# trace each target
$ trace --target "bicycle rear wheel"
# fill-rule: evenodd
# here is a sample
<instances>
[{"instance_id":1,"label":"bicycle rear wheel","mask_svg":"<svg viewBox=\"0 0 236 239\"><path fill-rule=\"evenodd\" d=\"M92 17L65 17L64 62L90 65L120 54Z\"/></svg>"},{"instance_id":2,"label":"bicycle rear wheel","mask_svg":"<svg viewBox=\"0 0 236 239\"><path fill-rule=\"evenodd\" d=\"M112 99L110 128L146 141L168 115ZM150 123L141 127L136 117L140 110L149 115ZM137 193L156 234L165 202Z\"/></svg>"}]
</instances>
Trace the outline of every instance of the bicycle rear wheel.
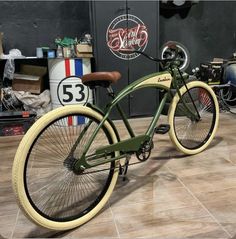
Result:
<instances>
[{"instance_id":1,"label":"bicycle rear wheel","mask_svg":"<svg viewBox=\"0 0 236 239\"><path fill-rule=\"evenodd\" d=\"M108 200L114 188L118 175L118 161L104 164L99 166L88 169L80 173L74 173L73 168L76 159L79 159L83 152L84 147L94 130L101 121L102 116L89 108L80 106L66 106L52 111L41 118L32 126L22 140L16 153L13 168L13 187L20 206L28 218L40 225L47 228L57 230L67 230L81 225L89 220L98 213ZM106 122L104 126L98 133L89 150L88 154L94 153L97 147L118 142L111 126ZM82 136L79 143L74 149L73 157L70 157L73 145L82 133Z\"/></svg>"},{"instance_id":2,"label":"bicycle rear wheel","mask_svg":"<svg viewBox=\"0 0 236 239\"><path fill-rule=\"evenodd\" d=\"M198 81L194 81L187 84L188 92L185 86L180 89L181 99L177 93L172 101L171 106L169 110L169 119L170 129L169 133L172 141L178 150L186 154L195 154L200 152L204 150L210 143L215 135L218 124L219 118L219 106L215 94L211 88L206 84L202 82ZM186 108L186 105L193 112L197 115L196 108L200 116L200 120L196 120L196 117L193 117ZM193 100L192 103L191 96Z\"/></svg>"}]
</instances>

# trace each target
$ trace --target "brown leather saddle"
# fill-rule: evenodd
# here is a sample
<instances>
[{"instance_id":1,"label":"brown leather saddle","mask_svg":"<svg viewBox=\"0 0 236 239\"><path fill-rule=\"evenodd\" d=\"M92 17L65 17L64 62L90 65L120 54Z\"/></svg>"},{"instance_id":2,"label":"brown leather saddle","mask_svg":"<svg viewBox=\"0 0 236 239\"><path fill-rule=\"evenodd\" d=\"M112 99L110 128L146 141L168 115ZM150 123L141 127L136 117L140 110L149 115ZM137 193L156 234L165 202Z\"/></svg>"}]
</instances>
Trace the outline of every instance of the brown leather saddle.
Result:
<instances>
[{"instance_id":1,"label":"brown leather saddle","mask_svg":"<svg viewBox=\"0 0 236 239\"><path fill-rule=\"evenodd\" d=\"M111 71L113 72L96 72L83 75L81 79L83 84L91 88L95 88L95 86L99 86L107 88L108 87L113 83L115 83L121 78L121 74L120 73L116 71Z\"/></svg>"}]
</instances>

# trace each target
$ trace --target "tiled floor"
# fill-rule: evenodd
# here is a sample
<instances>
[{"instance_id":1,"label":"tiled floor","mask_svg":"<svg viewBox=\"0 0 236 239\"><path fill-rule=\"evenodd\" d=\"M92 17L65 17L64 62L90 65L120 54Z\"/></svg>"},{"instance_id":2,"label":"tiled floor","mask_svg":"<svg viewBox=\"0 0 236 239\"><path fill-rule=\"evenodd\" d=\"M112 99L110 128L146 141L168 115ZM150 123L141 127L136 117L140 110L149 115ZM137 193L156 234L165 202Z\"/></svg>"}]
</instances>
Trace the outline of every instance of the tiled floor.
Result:
<instances>
[{"instance_id":1,"label":"tiled floor","mask_svg":"<svg viewBox=\"0 0 236 239\"><path fill-rule=\"evenodd\" d=\"M119 179L115 190L106 206L99 215L86 224L74 230L65 232L56 232L38 227L28 220L21 212L16 204L11 185L11 168L13 159L20 137L0 137L0 235L5 238L25 238L32 237L43 238L47 237L84 238L222 238L236 238L236 135L236 116L228 114L220 114L220 126L215 139L207 150L197 155L187 157L176 151L169 140L168 135L155 135L154 141L155 145L151 158L147 161L130 167L128 173L128 177L126 181ZM137 119L132 121L139 131L143 130L149 119Z\"/></svg>"}]
</instances>

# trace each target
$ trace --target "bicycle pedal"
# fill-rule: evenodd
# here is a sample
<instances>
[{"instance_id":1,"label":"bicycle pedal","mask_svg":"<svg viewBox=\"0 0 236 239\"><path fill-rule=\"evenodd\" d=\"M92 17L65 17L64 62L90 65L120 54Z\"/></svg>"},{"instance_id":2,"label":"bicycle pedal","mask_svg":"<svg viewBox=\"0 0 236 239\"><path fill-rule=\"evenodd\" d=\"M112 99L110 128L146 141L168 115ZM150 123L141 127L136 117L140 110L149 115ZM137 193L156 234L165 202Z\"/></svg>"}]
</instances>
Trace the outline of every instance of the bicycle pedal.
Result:
<instances>
[{"instance_id":1,"label":"bicycle pedal","mask_svg":"<svg viewBox=\"0 0 236 239\"><path fill-rule=\"evenodd\" d=\"M169 131L170 127L170 125L168 124L161 124L155 128L155 133L158 134L165 134Z\"/></svg>"}]
</instances>

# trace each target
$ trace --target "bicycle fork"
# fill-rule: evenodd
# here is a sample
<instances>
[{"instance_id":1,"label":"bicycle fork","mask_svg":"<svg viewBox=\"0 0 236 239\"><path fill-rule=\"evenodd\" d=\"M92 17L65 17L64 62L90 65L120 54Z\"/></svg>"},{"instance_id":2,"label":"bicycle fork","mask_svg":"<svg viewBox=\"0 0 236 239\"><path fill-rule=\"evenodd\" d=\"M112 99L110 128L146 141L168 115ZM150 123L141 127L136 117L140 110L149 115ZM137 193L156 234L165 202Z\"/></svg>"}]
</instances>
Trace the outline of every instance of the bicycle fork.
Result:
<instances>
[{"instance_id":1,"label":"bicycle fork","mask_svg":"<svg viewBox=\"0 0 236 239\"><path fill-rule=\"evenodd\" d=\"M193 119L198 122L199 121L201 120L201 117L195 103L191 94L185 81L181 72L179 68L177 68L178 72L183 83L187 91L187 93L193 105L194 109L196 113L196 114L193 112L192 111L188 106L182 97L180 93L179 88L177 88L177 93L181 101L185 108L191 116L191 120Z\"/></svg>"}]
</instances>

